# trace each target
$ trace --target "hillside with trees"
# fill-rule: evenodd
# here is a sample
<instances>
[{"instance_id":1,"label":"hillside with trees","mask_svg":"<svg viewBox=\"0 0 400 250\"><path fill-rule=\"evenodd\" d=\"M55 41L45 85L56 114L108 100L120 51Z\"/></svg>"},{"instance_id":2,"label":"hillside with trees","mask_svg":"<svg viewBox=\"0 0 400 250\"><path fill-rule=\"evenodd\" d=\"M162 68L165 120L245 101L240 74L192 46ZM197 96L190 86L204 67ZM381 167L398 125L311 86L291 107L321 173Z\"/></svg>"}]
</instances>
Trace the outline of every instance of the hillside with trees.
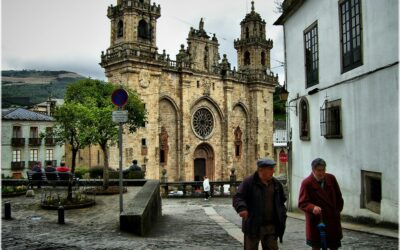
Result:
<instances>
[{"instance_id":1,"label":"hillside with trees","mask_svg":"<svg viewBox=\"0 0 400 250\"><path fill-rule=\"evenodd\" d=\"M2 72L2 106L3 108L19 106L31 106L46 101L50 96L53 98L63 99L68 85L74 82L86 78L73 72L63 71L48 71L26 70L7 70Z\"/></svg>"}]
</instances>

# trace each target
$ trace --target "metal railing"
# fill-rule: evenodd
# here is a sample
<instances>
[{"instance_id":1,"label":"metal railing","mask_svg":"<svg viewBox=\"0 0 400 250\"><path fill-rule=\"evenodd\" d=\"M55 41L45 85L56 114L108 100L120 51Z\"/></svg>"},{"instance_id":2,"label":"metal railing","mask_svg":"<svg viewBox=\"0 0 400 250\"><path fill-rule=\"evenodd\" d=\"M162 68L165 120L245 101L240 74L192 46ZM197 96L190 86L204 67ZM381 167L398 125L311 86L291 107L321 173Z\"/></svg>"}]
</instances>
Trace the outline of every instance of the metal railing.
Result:
<instances>
[{"instance_id":1,"label":"metal railing","mask_svg":"<svg viewBox=\"0 0 400 250\"><path fill-rule=\"evenodd\" d=\"M164 197L199 197L203 196L203 183L202 181L164 182L162 181L160 185L161 189L161 195ZM210 190L211 196L228 197L235 195L238 187L242 181L230 181L210 181ZM286 193L287 191L286 185L287 181L286 177L276 177L283 185Z\"/></svg>"}]
</instances>

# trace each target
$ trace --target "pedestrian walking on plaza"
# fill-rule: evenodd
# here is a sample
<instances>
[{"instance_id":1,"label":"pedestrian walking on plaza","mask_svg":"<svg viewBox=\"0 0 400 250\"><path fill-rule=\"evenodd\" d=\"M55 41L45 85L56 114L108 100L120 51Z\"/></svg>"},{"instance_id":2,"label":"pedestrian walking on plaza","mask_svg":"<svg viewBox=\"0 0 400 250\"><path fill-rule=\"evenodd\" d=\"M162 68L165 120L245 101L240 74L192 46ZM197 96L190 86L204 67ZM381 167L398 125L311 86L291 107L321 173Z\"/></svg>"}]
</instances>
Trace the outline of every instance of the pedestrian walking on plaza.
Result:
<instances>
[{"instance_id":1,"label":"pedestrian walking on plaza","mask_svg":"<svg viewBox=\"0 0 400 250\"><path fill-rule=\"evenodd\" d=\"M205 177L204 175L203 188L205 195L205 200L208 200L210 196L210 185L209 180L206 175Z\"/></svg>"},{"instance_id":2,"label":"pedestrian walking on plaza","mask_svg":"<svg viewBox=\"0 0 400 250\"><path fill-rule=\"evenodd\" d=\"M344 203L339 186L334 175L326 173L326 163L322 158L317 158L311 162L312 173L306 178L302 182L299 195L298 207L305 212L306 222L306 241L307 245L311 246L313 250L321 248L321 242L320 233L317 227L322 221L325 227L327 247L331 249L337 249L341 246L342 232L340 218L340 214L343 208Z\"/></svg>"},{"instance_id":3,"label":"pedestrian walking on plaza","mask_svg":"<svg viewBox=\"0 0 400 250\"><path fill-rule=\"evenodd\" d=\"M263 249L278 250L277 238L279 237L281 242L284 233L286 220L286 208L284 204L286 199L283 189L283 185L273 176L276 164L273 160L266 158L262 158L257 161L257 171L253 174L245 178L238 188L237 192L233 199L233 206L242 219L242 230L244 234L244 250L257 250L260 240Z\"/></svg>"}]
</instances>

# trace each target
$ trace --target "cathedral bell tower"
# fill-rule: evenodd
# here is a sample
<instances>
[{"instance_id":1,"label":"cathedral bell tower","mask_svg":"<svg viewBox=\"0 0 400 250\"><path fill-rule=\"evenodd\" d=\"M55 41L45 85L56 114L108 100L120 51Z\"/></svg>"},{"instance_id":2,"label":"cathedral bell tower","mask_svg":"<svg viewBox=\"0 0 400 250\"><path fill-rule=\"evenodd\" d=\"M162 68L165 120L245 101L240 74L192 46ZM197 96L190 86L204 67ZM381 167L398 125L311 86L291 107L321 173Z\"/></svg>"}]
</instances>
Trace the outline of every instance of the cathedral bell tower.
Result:
<instances>
[{"instance_id":1,"label":"cathedral bell tower","mask_svg":"<svg viewBox=\"0 0 400 250\"><path fill-rule=\"evenodd\" d=\"M201 17L198 30L191 27L189 33L187 40L188 47L185 51L184 46L185 45L181 45L181 49L176 56L178 62L184 62L189 63L194 70L205 72L212 72L217 65L220 58L218 50L219 44L215 34L210 38L204 28L204 21Z\"/></svg>"},{"instance_id":2,"label":"cathedral bell tower","mask_svg":"<svg viewBox=\"0 0 400 250\"><path fill-rule=\"evenodd\" d=\"M154 3L152 5L150 0L117 0L117 6L111 5L108 9L107 15L111 22L111 38L110 49L122 46L125 49L132 49L139 51L156 52L156 28L157 20L160 16L161 8Z\"/></svg>"},{"instance_id":3,"label":"cathedral bell tower","mask_svg":"<svg viewBox=\"0 0 400 250\"><path fill-rule=\"evenodd\" d=\"M266 40L266 33L265 29L266 23L256 11L255 13L254 2L253 0L252 3L251 12L247 14L241 22L241 34L240 39L234 40L234 46L237 51L238 57L238 63L237 63L239 71L264 71L270 68L270 51L273 46L273 41L270 39Z\"/></svg>"}]
</instances>

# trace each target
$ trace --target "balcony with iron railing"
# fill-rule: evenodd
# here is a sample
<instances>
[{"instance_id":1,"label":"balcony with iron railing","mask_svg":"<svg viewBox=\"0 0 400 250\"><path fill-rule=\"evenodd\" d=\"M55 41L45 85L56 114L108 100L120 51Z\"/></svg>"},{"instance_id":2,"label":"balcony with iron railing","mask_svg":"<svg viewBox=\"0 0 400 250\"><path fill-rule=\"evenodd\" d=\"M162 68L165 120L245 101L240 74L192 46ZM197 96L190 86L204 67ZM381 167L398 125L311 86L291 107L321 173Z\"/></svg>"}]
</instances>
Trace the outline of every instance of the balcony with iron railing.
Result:
<instances>
[{"instance_id":1,"label":"balcony with iron railing","mask_svg":"<svg viewBox=\"0 0 400 250\"><path fill-rule=\"evenodd\" d=\"M29 169L32 169L34 165L35 166L38 162L39 161L28 161L28 165Z\"/></svg>"},{"instance_id":2,"label":"balcony with iron railing","mask_svg":"<svg viewBox=\"0 0 400 250\"><path fill-rule=\"evenodd\" d=\"M25 163L24 161L20 161L18 162L11 162L11 170L14 171L19 171L24 169L25 167Z\"/></svg>"},{"instance_id":3,"label":"balcony with iron railing","mask_svg":"<svg viewBox=\"0 0 400 250\"><path fill-rule=\"evenodd\" d=\"M164 197L195 197L203 195L203 181L192 181L170 182L166 182L161 180L160 186L161 190L161 195ZM210 192L211 196L228 197L232 196L235 194L238 187L242 181L236 181L234 178L233 180L221 181L210 181ZM287 181L286 177L282 176L278 176L277 179L283 184L285 193L287 194L287 186L286 188Z\"/></svg>"},{"instance_id":4,"label":"balcony with iron railing","mask_svg":"<svg viewBox=\"0 0 400 250\"><path fill-rule=\"evenodd\" d=\"M23 147L25 144L25 138L11 138L11 146L16 147Z\"/></svg>"},{"instance_id":5,"label":"balcony with iron railing","mask_svg":"<svg viewBox=\"0 0 400 250\"><path fill-rule=\"evenodd\" d=\"M274 132L273 143L274 147L283 147L287 146L287 130L285 129L276 129Z\"/></svg>"},{"instance_id":6,"label":"balcony with iron railing","mask_svg":"<svg viewBox=\"0 0 400 250\"><path fill-rule=\"evenodd\" d=\"M29 138L28 141L29 146L40 146L41 144L41 138Z\"/></svg>"},{"instance_id":7,"label":"balcony with iron railing","mask_svg":"<svg viewBox=\"0 0 400 250\"><path fill-rule=\"evenodd\" d=\"M45 146L55 146L56 144L55 138L45 138Z\"/></svg>"}]
</instances>

